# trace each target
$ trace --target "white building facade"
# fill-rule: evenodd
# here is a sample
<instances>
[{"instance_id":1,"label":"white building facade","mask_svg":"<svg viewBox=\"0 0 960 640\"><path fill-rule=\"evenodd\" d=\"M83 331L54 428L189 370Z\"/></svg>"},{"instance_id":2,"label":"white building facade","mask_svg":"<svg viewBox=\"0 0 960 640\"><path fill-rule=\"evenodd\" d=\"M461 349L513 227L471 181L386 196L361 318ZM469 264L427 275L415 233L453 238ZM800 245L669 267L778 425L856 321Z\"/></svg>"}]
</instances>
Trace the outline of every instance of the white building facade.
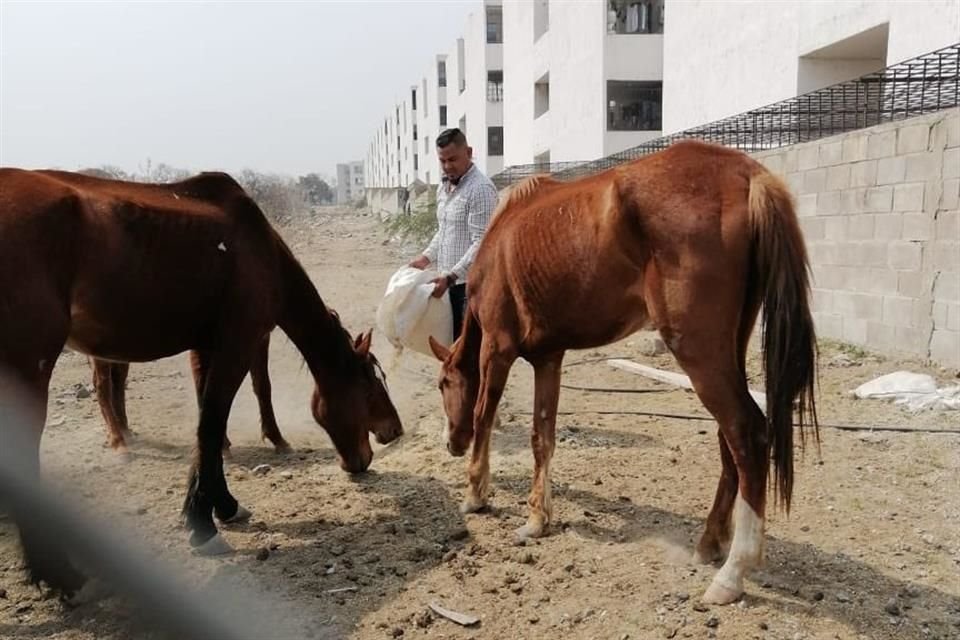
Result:
<instances>
[{"instance_id":1,"label":"white building facade","mask_svg":"<svg viewBox=\"0 0 960 640\"><path fill-rule=\"evenodd\" d=\"M593 160L661 136L661 105L665 9L663 0L596 0L588 1L534 0L530 2L508 2L504 4L505 134L505 165Z\"/></svg>"},{"instance_id":2,"label":"white building facade","mask_svg":"<svg viewBox=\"0 0 960 640\"><path fill-rule=\"evenodd\" d=\"M869 73L957 42L960 35L960 2L956 0L846 0L839 2L812 0L670 0L667 5L667 25L664 38L664 133L671 133L730 116Z\"/></svg>"},{"instance_id":3,"label":"white building facade","mask_svg":"<svg viewBox=\"0 0 960 640\"><path fill-rule=\"evenodd\" d=\"M337 173L336 200L338 204L346 204L353 203L363 198L365 191L365 163L362 161L353 161L353 162L337 164Z\"/></svg>"}]
</instances>

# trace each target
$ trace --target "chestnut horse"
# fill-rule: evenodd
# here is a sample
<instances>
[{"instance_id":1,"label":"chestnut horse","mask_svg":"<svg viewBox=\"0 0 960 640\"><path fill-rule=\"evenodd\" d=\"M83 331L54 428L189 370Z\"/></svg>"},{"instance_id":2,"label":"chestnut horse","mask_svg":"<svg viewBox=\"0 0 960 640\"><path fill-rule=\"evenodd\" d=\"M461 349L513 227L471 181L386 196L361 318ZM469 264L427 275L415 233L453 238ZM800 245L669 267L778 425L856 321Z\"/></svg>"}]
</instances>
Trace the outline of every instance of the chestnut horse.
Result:
<instances>
[{"instance_id":1,"label":"chestnut horse","mask_svg":"<svg viewBox=\"0 0 960 640\"><path fill-rule=\"evenodd\" d=\"M473 443L464 513L484 507L489 485L489 446L492 419L514 360L522 356L536 369L532 438L534 471L528 523L516 532L522 537L542 536L551 518L550 464L554 446L562 360L566 350L594 348L617 341L644 327L656 328L691 381L700 400L718 422L722 471L714 503L696 551L701 561L720 560L729 544L728 557L703 598L710 603L728 603L742 595L744 574L762 559L768 460L772 456L780 502L789 510L793 484L793 405L798 399L800 423L813 426L819 440L814 400L816 345L809 301L806 251L788 188L760 164L739 151L696 141L683 141L659 152L587 178L565 183L538 176L519 184L503 198L469 273L469 307L463 336L449 350L432 340L433 353L443 361L439 384L448 418L448 450L458 457ZM761 306L764 330L762 343L768 413L765 417L748 392L745 364L747 345Z\"/></svg>"},{"instance_id":2,"label":"chestnut horse","mask_svg":"<svg viewBox=\"0 0 960 640\"><path fill-rule=\"evenodd\" d=\"M97 399L107 430L107 444L115 451L125 457L130 456L126 440L134 433L130 430L126 412L126 383L129 371L129 363L107 361L90 357L93 370L93 383ZM292 448L283 437L279 430L272 403L272 391L268 368L269 338L268 333L256 350L251 362L250 375L253 390L258 402L261 420L261 439L270 441L278 453L284 454L292 452ZM199 405L200 399L200 361L197 352L190 352L191 367ZM229 454L231 442L225 434L223 450L225 456Z\"/></svg>"},{"instance_id":3,"label":"chestnut horse","mask_svg":"<svg viewBox=\"0 0 960 640\"><path fill-rule=\"evenodd\" d=\"M310 405L315 420L327 431L347 472L364 472L373 458L369 434L387 443L402 435L402 424L387 391L383 374L371 351L370 331L353 340L334 313L326 307L310 278L256 204L228 174L204 173L174 184L144 184L107 180L63 171L34 171L0 168L0 369L33 396L36 406L30 470L39 472L39 447L45 419L49 379L64 345L98 359L119 362L145 362L191 350L196 358L199 402L196 455L191 468L183 513L196 553L215 554L231 550L214 525L213 514L222 522L238 521L250 515L228 491L221 454L229 412L235 395L266 336L278 325L302 353L315 382ZM61 551L36 543L44 534L20 528L30 578L68 595L85 581Z\"/></svg>"}]
</instances>

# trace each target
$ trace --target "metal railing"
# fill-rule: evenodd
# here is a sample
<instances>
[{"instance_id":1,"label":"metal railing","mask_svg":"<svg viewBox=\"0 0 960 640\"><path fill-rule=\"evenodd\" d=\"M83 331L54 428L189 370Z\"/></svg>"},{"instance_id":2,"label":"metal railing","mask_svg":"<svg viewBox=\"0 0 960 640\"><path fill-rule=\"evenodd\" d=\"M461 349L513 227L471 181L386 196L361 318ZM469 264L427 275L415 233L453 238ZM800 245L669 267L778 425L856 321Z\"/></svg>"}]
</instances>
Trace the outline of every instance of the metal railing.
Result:
<instances>
[{"instance_id":1,"label":"metal railing","mask_svg":"<svg viewBox=\"0 0 960 640\"><path fill-rule=\"evenodd\" d=\"M514 165L491 178L500 189L532 175L547 173L558 179L567 180L593 174L663 149L682 139L700 139L751 152L783 147L955 107L960 104L960 42L870 74L650 141L615 154L593 161Z\"/></svg>"}]
</instances>

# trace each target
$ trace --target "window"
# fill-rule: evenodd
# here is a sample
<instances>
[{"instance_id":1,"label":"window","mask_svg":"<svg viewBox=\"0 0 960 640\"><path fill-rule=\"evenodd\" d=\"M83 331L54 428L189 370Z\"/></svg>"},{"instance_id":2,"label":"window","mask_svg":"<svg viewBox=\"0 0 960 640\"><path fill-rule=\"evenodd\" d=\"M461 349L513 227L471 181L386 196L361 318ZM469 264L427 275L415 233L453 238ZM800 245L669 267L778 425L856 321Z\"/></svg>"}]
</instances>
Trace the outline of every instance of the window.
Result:
<instances>
[{"instance_id":1,"label":"window","mask_svg":"<svg viewBox=\"0 0 960 640\"><path fill-rule=\"evenodd\" d=\"M465 78L465 46L463 38L458 38L457 43L458 61L458 76L459 92L463 93L466 87Z\"/></svg>"},{"instance_id":2,"label":"window","mask_svg":"<svg viewBox=\"0 0 960 640\"><path fill-rule=\"evenodd\" d=\"M419 166L418 159L419 158L418 154L414 153L413 160L413 165L414 171L417 171Z\"/></svg>"},{"instance_id":3,"label":"window","mask_svg":"<svg viewBox=\"0 0 960 640\"><path fill-rule=\"evenodd\" d=\"M607 130L612 131L658 131L662 129L662 82L658 81L641 82L637 81L608 81L607 86L608 113L607 120Z\"/></svg>"},{"instance_id":4,"label":"window","mask_svg":"<svg viewBox=\"0 0 960 640\"><path fill-rule=\"evenodd\" d=\"M459 119L459 128L464 135L468 134L467 133L467 126L466 115L465 115Z\"/></svg>"},{"instance_id":5,"label":"window","mask_svg":"<svg viewBox=\"0 0 960 640\"><path fill-rule=\"evenodd\" d=\"M418 129L416 124L414 124L413 127L413 139L415 142L418 138Z\"/></svg>"},{"instance_id":6,"label":"window","mask_svg":"<svg viewBox=\"0 0 960 640\"><path fill-rule=\"evenodd\" d=\"M425 118L428 114L428 109L427 86L427 82L426 78L422 78L422 91L421 95L422 99L422 110Z\"/></svg>"},{"instance_id":7,"label":"window","mask_svg":"<svg viewBox=\"0 0 960 640\"><path fill-rule=\"evenodd\" d=\"M488 128L488 156L503 156L503 126L492 126Z\"/></svg>"},{"instance_id":8,"label":"window","mask_svg":"<svg viewBox=\"0 0 960 640\"><path fill-rule=\"evenodd\" d=\"M534 117L538 118L545 113L549 111L549 75L548 73L537 80L534 86Z\"/></svg>"},{"instance_id":9,"label":"window","mask_svg":"<svg viewBox=\"0 0 960 640\"><path fill-rule=\"evenodd\" d=\"M439 105L439 123L442 128L447 126L447 105Z\"/></svg>"},{"instance_id":10,"label":"window","mask_svg":"<svg viewBox=\"0 0 960 640\"><path fill-rule=\"evenodd\" d=\"M438 87L447 87L446 64L445 60L439 60L437 64L438 66Z\"/></svg>"},{"instance_id":11,"label":"window","mask_svg":"<svg viewBox=\"0 0 960 640\"><path fill-rule=\"evenodd\" d=\"M496 70L494 71L488 71L487 96L487 102L503 102L503 70Z\"/></svg>"},{"instance_id":12,"label":"window","mask_svg":"<svg viewBox=\"0 0 960 640\"><path fill-rule=\"evenodd\" d=\"M534 0L534 34L533 38L535 43L549 28L549 0Z\"/></svg>"},{"instance_id":13,"label":"window","mask_svg":"<svg viewBox=\"0 0 960 640\"><path fill-rule=\"evenodd\" d=\"M411 89L411 96L412 110L415 111L417 110L417 93L415 88Z\"/></svg>"},{"instance_id":14,"label":"window","mask_svg":"<svg viewBox=\"0 0 960 640\"><path fill-rule=\"evenodd\" d=\"M486 42L491 44L502 43L502 27L503 23L502 10L502 6L486 5Z\"/></svg>"},{"instance_id":15,"label":"window","mask_svg":"<svg viewBox=\"0 0 960 640\"><path fill-rule=\"evenodd\" d=\"M430 151L430 137L425 135L424 140L424 152L427 156L428 155Z\"/></svg>"},{"instance_id":16,"label":"window","mask_svg":"<svg viewBox=\"0 0 960 640\"><path fill-rule=\"evenodd\" d=\"M607 33L626 34L663 34L665 15L665 0L649 0L645 2L636 2L636 0L611 0L609 9L607 13Z\"/></svg>"}]
</instances>

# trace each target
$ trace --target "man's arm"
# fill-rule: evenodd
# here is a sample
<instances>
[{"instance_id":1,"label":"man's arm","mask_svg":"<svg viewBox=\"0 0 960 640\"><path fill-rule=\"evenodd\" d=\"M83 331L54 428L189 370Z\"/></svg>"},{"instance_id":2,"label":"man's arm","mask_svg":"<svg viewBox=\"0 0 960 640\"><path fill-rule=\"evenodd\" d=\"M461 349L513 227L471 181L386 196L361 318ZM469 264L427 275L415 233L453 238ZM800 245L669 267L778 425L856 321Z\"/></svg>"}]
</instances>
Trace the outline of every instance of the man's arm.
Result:
<instances>
[{"instance_id":1,"label":"man's arm","mask_svg":"<svg viewBox=\"0 0 960 640\"><path fill-rule=\"evenodd\" d=\"M458 282L463 282L473 262L497 204L498 196L496 189L490 184L484 184L474 193L469 202L468 221L468 228L471 243L464 255L451 271Z\"/></svg>"}]
</instances>

